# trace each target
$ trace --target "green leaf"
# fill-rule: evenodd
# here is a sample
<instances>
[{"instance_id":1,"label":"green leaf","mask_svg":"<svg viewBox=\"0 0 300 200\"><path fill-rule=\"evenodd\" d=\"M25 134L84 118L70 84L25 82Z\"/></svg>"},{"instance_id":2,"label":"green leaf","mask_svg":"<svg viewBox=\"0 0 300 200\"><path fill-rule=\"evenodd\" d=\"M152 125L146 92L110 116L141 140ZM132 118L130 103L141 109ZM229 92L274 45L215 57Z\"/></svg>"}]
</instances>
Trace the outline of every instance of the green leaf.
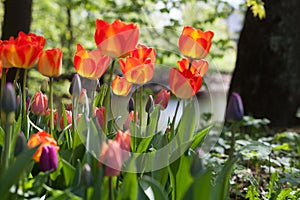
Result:
<instances>
[{"instance_id":1,"label":"green leaf","mask_svg":"<svg viewBox=\"0 0 300 200\"><path fill-rule=\"evenodd\" d=\"M13 184L17 183L26 168L32 161L32 157L33 155L36 151L38 147L38 146L31 149L27 150L23 152L17 157L15 162L10 166L10 168L3 172L4 171L1 172L0 183L0 194L1 198L5 199L5 196L8 194L9 190Z\"/></svg>"},{"instance_id":2,"label":"green leaf","mask_svg":"<svg viewBox=\"0 0 300 200\"><path fill-rule=\"evenodd\" d=\"M170 175L171 185L173 189L172 195L172 199L182 199L187 190L192 183L193 181L192 175L191 177L190 172L190 168L192 160L192 159L191 155L190 157L183 155L181 157L174 162L169 166L169 171Z\"/></svg>"},{"instance_id":3,"label":"green leaf","mask_svg":"<svg viewBox=\"0 0 300 200\"><path fill-rule=\"evenodd\" d=\"M213 126L209 126L205 128L200 131L195 135L192 143L190 147L192 149L194 149L199 146L202 141L202 140L206 135L212 127Z\"/></svg>"},{"instance_id":4,"label":"green leaf","mask_svg":"<svg viewBox=\"0 0 300 200\"><path fill-rule=\"evenodd\" d=\"M261 200L257 197L259 197L259 194L256 187L252 185L251 184L248 188L248 190L246 195L246 199L253 200Z\"/></svg>"},{"instance_id":5,"label":"green leaf","mask_svg":"<svg viewBox=\"0 0 300 200\"><path fill-rule=\"evenodd\" d=\"M282 190L277 197L276 200L285 200L289 197L291 197L291 194L289 194L293 191L292 190L291 188L286 188Z\"/></svg>"},{"instance_id":6,"label":"green leaf","mask_svg":"<svg viewBox=\"0 0 300 200\"><path fill-rule=\"evenodd\" d=\"M68 162L64 159L61 159L61 160L63 164L63 172L66 183L66 185L70 185L70 184L72 181L74 177L75 173L75 168Z\"/></svg>"},{"instance_id":7,"label":"green leaf","mask_svg":"<svg viewBox=\"0 0 300 200\"><path fill-rule=\"evenodd\" d=\"M166 200L168 199L166 192L161 188L163 188L157 181L152 178L147 176L143 176L143 177L139 182L140 185L146 195L149 199L153 199Z\"/></svg>"},{"instance_id":8,"label":"green leaf","mask_svg":"<svg viewBox=\"0 0 300 200\"><path fill-rule=\"evenodd\" d=\"M124 179L118 195L118 199L120 200L123 199L130 200L134 200L137 198L138 188L137 177L136 173L131 173L127 172ZM128 168L131 170L129 171L134 171L135 166L134 165L134 160L130 160Z\"/></svg>"},{"instance_id":9,"label":"green leaf","mask_svg":"<svg viewBox=\"0 0 300 200\"><path fill-rule=\"evenodd\" d=\"M234 159L228 160L225 164L225 165L221 171L218 175L216 180L216 184L214 188L213 189L213 199L226 199L228 194L229 186L229 180L231 176L232 171L237 159L235 157Z\"/></svg>"},{"instance_id":10,"label":"green leaf","mask_svg":"<svg viewBox=\"0 0 300 200\"><path fill-rule=\"evenodd\" d=\"M158 109L160 108L158 105L150 115L150 122L148 127L147 128L147 133L146 137L141 140L139 144L137 149L137 153L141 153L146 151L148 149L149 145L150 144L155 133L155 131L157 124L158 119L160 110Z\"/></svg>"},{"instance_id":11,"label":"green leaf","mask_svg":"<svg viewBox=\"0 0 300 200\"><path fill-rule=\"evenodd\" d=\"M186 200L198 200L199 198L199 194L201 194L201 199L209 200L212 199L211 194L211 178L212 174L211 171L208 170L200 176L196 178L189 188L185 194L183 199Z\"/></svg>"},{"instance_id":12,"label":"green leaf","mask_svg":"<svg viewBox=\"0 0 300 200\"><path fill-rule=\"evenodd\" d=\"M278 173L276 172L272 174L270 180L269 184L267 190L268 188L268 193L266 195L267 198L270 199L271 199L273 193L275 193L274 186L274 184L277 180L278 182Z\"/></svg>"},{"instance_id":13,"label":"green leaf","mask_svg":"<svg viewBox=\"0 0 300 200\"><path fill-rule=\"evenodd\" d=\"M4 144L5 136L4 131L1 126L0 129L0 146L2 146L3 148Z\"/></svg>"},{"instance_id":14,"label":"green leaf","mask_svg":"<svg viewBox=\"0 0 300 200\"><path fill-rule=\"evenodd\" d=\"M278 145L273 147L272 150L277 151L285 150L286 151L291 151L292 149L290 145L291 144L285 143L281 144L283 145Z\"/></svg>"}]
</instances>

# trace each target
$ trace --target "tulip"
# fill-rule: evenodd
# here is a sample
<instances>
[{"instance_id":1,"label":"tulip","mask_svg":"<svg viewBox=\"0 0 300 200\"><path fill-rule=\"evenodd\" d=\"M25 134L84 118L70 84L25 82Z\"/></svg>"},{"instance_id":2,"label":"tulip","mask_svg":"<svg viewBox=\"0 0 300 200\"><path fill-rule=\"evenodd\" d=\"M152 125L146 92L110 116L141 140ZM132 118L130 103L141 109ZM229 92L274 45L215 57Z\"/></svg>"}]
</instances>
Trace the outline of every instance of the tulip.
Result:
<instances>
[{"instance_id":1,"label":"tulip","mask_svg":"<svg viewBox=\"0 0 300 200\"><path fill-rule=\"evenodd\" d=\"M169 80L170 88L173 94L174 94L179 98L185 99L190 98L196 94L200 88L202 84L202 78L200 74L196 69L195 71L196 67L192 63L190 67L186 65L186 61L187 60L183 59L177 62L179 69L173 68L170 71L170 76Z\"/></svg>"},{"instance_id":2,"label":"tulip","mask_svg":"<svg viewBox=\"0 0 300 200\"><path fill-rule=\"evenodd\" d=\"M185 26L179 39L178 45L181 52L184 56L189 57L195 59L204 59L209 52L212 44L212 39L214 35L215 34L211 31L204 32L198 29L189 26Z\"/></svg>"},{"instance_id":3,"label":"tulip","mask_svg":"<svg viewBox=\"0 0 300 200\"><path fill-rule=\"evenodd\" d=\"M126 63L123 59L119 59L120 65L120 67L127 81L132 83L139 84L143 84L151 80L153 76L154 71L154 67L156 60L156 52L153 48L147 47L144 45L138 45L136 49L131 52L130 52L129 56L126 57Z\"/></svg>"},{"instance_id":4,"label":"tulip","mask_svg":"<svg viewBox=\"0 0 300 200\"><path fill-rule=\"evenodd\" d=\"M96 19L96 29L94 37L96 44L98 48L103 54L108 56L112 58L117 58L122 56L133 50L136 46L138 42L139 34L139 30L136 24L123 22L120 20L116 20L111 24L103 20Z\"/></svg>"},{"instance_id":5,"label":"tulip","mask_svg":"<svg viewBox=\"0 0 300 200\"><path fill-rule=\"evenodd\" d=\"M154 108L154 101L152 95L149 95L147 99L146 105L145 106L145 110L147 114L148 112L148 114L152 112Z\"/></svg>"},{"instance_id":6,"label":"tulip","mask_svg":"<svg viewBox=\"0 0 300 200\"><path fill-rule=\"evenodd\" d=\"M45 146L53 146L53 147L56 151L56 153L59 149L59 148L55 139L48 133L44 131L40 131L42 132L37 132L36 134L32 134L27 143L27 144L29 148L32 148L40 144L39 148L38 148L33 156L33 158L36 162L40 162L41 157L44 145Z\"/></svg>"},{"instance_id":7,"label":"tulip","mask_svg":"<svg viewBox=\"0 0 300 200\"><path fill-rule=\"evenodd\" d=\"M116 76L114 80L112 82L112 90L114 93L114 94L122 96L127 96L129 93L132 87L132 83L130 83L124 78L126 77L122 77Z\"/></svg>"},{"instance_id":8,"label":"tulip","mask_svg":"<svg viewBox=\"0 0 300 200\"><path fill-rule=\"evenodd\" d=\"M48 103L48 99L47 96L40 91L38 92L34 95L33 102L31 106L31 110L34 114L41 115L45 115L47 110Z\"/></svg>"},{"instance_id":9,"label":"tulip","mask_svg":"<svg viewBox=\"0 0 300 200\"><path fill-rule=\"evenodd\" d=\"M160 105L160 109L163 110L165 110L168 105L170 98L170 92L164 89L162 89L157 95L155 99L155 105Z\"/></svg>"},{"instance_id":10,"label":"tulip","mask_svg":"<svg viewBox=\"0 0 300 200\"><path fill-rule=\"evenodd\" d=\"M88 51L83 48L80 44L77 44L77 49L76 53L74 57L74 65L76 70L78 74L84 77L95 80L99 79L104 73L106 70L110 62L110 58L107 56L102 54L100 50L96 50Z\"/></svg>"},{"instance_id":11,"label":"tulip","mask_svg":"<svg viewBox=\"0 0 300 200\"><path fill-rule=\"evenodd\" d=\"M72 80L72 82L69 89L70 95L71 93L73 97L78 96L79 96L82 90L81 82L80 78L78 74L75 74Z\"/></svg>"},{"instance_id":12,"label":"tulip","mask_svg":"<svg viewBox=\"0 0 300 200\"><path fill-rule=\"evenodd\" d=\"M1 109L6 113L8 113L15 112L17 108L17 102L15 90L12 84L8 82L4 88L4 90L1 99Z\"/></svg>"},{"instance_id":13,"label":"tulip","mask_svg":"<svg viewBox=\"0 0 300 200\"><path fill-rule=\"evenodd\" d=\"M21 153L27 148L26 143L26 141L27 143L26 138L23 132L22 131L18 133L15 144L14 151L14 156L18 156Z\"/></svg>"},{"instance_id":14,"label":"tulip","mask_svg":"<svg viewBox=\"0 0 300 200\"><path fill-rule=\"evenodd\" d=\"M65 111L66 114L67 126L71 124L72 124L72 111L68 110ZM63 130L65 127L65 118L63 114L62 115L60 119L60 128Z\"/></svg>"},{"instance_id":15,"label":"tulip","mask_svg":"<svg viewBox=\"0 0 300 200\"><path fill-rule=\"evenodd\" d=\"M38 70L42 75L50 77L57 77L61 75L62 67L62 50L58 48L52 48L54 49L50 49L43 52L39 55L38 66Z\"/></svg>"},{"instance_id":16,"label":"tulip","mask_svg":"<svg viewBox=\"0 0 300 200\"><path fill-rule=\"evenodd\" d=\"M49 171L53 171L57 169L58 165L58 160L57 151L55 147L55 146L50 145L46 145L42 147L42 152L40 157L39 168L40 170L44 172Z\"/></svg>"},{"instance_id":17,"label":"tulip","mask_svg":"<svg viewBox=\"0 0 300 200\"><path fill-rule=\"evenodd\" d=\"M57 126L58 122L58 111L55 109L53 109L53 114L54 122L54 126ZM46 114L45 114L47 117L50 116L50 109L47 109ZM50 121L48 125L50 128Z\"/></svg>"},{"instance_id":18,"label":"tulip","mask_svg":"<svg viewBox=\"0 0 300 200\"><path fill-rule=\"evenodd\" d=\"M18 36L15 40L12 38L8 39L10 40L6 43L3 53L7 60L10 64L16 67L27 69L32 68L35 64L37 60L40 53L44 47L46 41L44 37L40 36L38 36L32 33L26 34L22 32L19 32Z\"/></svg>"},{"instance_id":19,"label":"tulip","mask_svg":"<svg viewBox=\"0 0 300 200\"><path fill-rule=\"evenodd\" d=\"M128 104L127 109L129 112L134 111L134 99L131 97L129 100Z\"/></svg>"},{"instance_id":20,"label":"tulip","mask_svg":"<svg viewBox=\"0 0 300 200\"><path fill-rule=\"evenodd\" d=\"M128 116L124 123L124 127L125 129L129 129L130 127L131 122L134 121L134 111L131 111ZM138 112L136 112L136 124L137 126L139 122L138 121Z\"/></svg>"},{"instance_id":21,"label":"tulip","mask_svg":"<svg viewBox=\"0 0 300 200\"><path fill-rule=\"evenodd\" d=\"M94 116L96 116L96 119L100 127L103 128L104 126L104 119L105 107L102 106L99 108L96 107L94 110Z\"/></svg>"},{"instance_id":22,"label":"tulip","mask_svg":"<svg viewBox=\"0 0 300 200\"><path fill-rule=\"evenodd\" d=\"M102 167L103 163L105 166L104 175L107 176L118 176L122 167L123 160L122 153L122 149L120 148L120 144L118 141L108 140L108 143L102 141L101 150L100 158L99 167Z\"/></svg>"},{"instance_id":23,"label":"tulip","mask_svg":"<svg viewBox=\"0 0 300 200\"><path fill-rule=\"evenodd\" d=\"M11 40L3 40L5 41L0 40L0 59L2 68L11 68L12 66L12 64L7 60L6 53L8 51L8 47L9 49L12 43L13 44L14 41L12 37Z\"/></svg>"},{"instance_id":24,"label":"tulip","mask_svg":"<svg viewBox=\"0 0 300 200\"><path fill-rule=\"evenodd\" d=\"M227 107L226 114L226 121L233 120L237 121L241 121L243 118L244 112L243 103L241 98L239 94L235 92L233 92L230 97L229 100Z\"/></svg>"},{"instance_id":25,"label":"tulip","mask_svg":"<svg viewBox=\"0 0 300 200\"><path fill-rule=\"evenodd\" d=\"M121 149L122 149L128 152L130 151L130 132L131 131L127 130L124 132L120 130L118 130L115 138L115 141L119 142Z\"/></svg>"},{"instance_id":26,"label":"tulip","mask_svg":"<svg viewBox=\"0 0 300 200\"><path fill-rule=\"evenodd\" d=\"M191 60L186 58L184 58L180 61L178 61L178 66L180 70L181 71L185 71L183 70L189 69L193 74L197 73L200 74L201 77L203 77L208 70L208 63L207 61L203 59L199 60L192 60L192 64L190 65Z\"/></svg>"}]
</instances>

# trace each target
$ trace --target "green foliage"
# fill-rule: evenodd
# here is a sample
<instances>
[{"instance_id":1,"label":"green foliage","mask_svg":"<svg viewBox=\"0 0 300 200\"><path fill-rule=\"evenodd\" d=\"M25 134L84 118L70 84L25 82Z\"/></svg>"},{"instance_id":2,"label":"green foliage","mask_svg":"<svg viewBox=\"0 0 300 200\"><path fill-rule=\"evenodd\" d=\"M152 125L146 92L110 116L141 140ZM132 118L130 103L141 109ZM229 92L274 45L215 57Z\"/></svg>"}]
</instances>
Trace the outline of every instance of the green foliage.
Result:
<instances>
[{"instance_id":1,"label":"green foliage","mask_svg":"<svg viewBox=\"0 0 300 200\"><path fill-rule=\"evenodd\" d=\"M250 9L251 7L252 12L255 17L258 16L260 20L261 19L262 19L266 17L265 9L264 6L264 2L261 0L247 0L247 5Z\"/></svg>"},{"instance_id":2,"label":"green foliage","mask_svg":"<svg viewBox=\"0 0 300 200\"><path fill-rule=\"evenodd\" d=\"M250 200L259 200L260 198L259 199L259 194L256 187L254 185L250 185L248 188L247 195L246 193L246 198Z\"/></svg>"}]
</instances>

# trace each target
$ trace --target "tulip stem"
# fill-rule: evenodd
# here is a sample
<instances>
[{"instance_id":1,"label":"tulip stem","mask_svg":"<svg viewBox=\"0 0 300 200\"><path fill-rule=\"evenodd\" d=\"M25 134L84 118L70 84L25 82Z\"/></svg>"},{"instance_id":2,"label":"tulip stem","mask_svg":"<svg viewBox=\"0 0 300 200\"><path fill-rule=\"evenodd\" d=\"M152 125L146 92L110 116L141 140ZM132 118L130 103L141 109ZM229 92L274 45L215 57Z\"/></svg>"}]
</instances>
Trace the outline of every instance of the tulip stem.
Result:
<instances>
[{"instance_id":1,"label":"tulip stem","mask_svg":"<svg viewBox=\"0 0 300 200\"><path fill-rule=\"evenodd\" d=\"M109 188L109 200L114 200L113 187L112 181L112 177L109 177L109 182L108 180Z\"/></svg>"},{"instance_id":2,"label":"tulip stem","mask_svg":"<svg viewBox=\"0 0 300 200\"><path fill-rule=\"evenodd\" d=\"M20 69L19 67L16 71L16 72L13 84L14 86L15 89L16 87L16 85L19 78L20 73Z\"/></svg>"},{"instance_id":3,"label":"tulip stem","mask_svg":"<svg viewBox=\"0 0 300 200\"><path fill-rule=\"evenodd\" d=\"M142 112L143 114L143 108L142 104L143 100L143 86L141 85L139 89L139 100L140 106L139 104L140 109L139 113L140 127L140 138L142 135L142 123L143 117Z\"/></svg>"},{"instance_id":4,"label":"tulip stem","mask_svg":"<svg viewBox=\"0 0 300 200\"><path fill-rule=\"evenodd\" d=\"M26 105L27 95L26 88L27 76L28 70L26 69L24 69L23 85L22 98L22 105L23 121L23 127L26 138L29 138L28 124L27 117L27 110Z\"/></svg>"},{"instance_id":5,"label":"tulip stem","mask_svg":"<svg viewBox=\"0 0 300 200\"><path fill-rule=\"evenodd\" d=\"M104 104L105 108L104 117L104 124L103 129L104 133L108 134L107 125L108 121L107 117L108 119L108 112L110 111L109 106L110 98L111 88L112 78L114 70L115 61L117 60L113 59L112 61L109 77L108 83L108 87L105 100Z\"/></svg>"},{"instance_id":6,"label":"tulip stem","mask_svg":"<svg viewBox=\"0 0 300 200\"><path fill-rule=\"evenodd\" d=\"M4 171L8 169L10 164L11 156L11 129L10 131L11 123L11 113L6 113L5 116L6 117L5 124L5 141L4 145L2 161L2 165L4 169Z\"/></svg>"},{"instance_id":7,"label":"tulip stem","mask_svg":"<svg viewBox=\"0 0 300 200\"><path fill-rule=\"evenodd\" d=\"M174 116L172 121L171 128L171 134L170 138L171 136L170 141L174 135L175 137L175 123L176 119L180 104L180 99L178 99L176 107Z\"/></svg>"},{"instance_id":8,"label":"tulip stem","mask_svg":"<svg viewBox=\"0 0 300 200\"><path fill-rule=\"evenodd\" d=\"M233 125L232 123L230 127L231 133L231 140L230 147L229 156L229 160L231 160L233 156L234 152L235 140L235 133L236 129L235 127L235 123L233 123Z\"/></svg>"},{"instance_id":9,"label":"tulip stem","mask_svg":"<svg viewBox=\"0 0 300 200\"><path fill-rule=\"evenodd\" d=\"M53 111L53 79L52 77L48 78L50 79L49 82L50 98L50 133L52 137L53 135L54 124Z\"/></svg>"},{"instance_id":10,"label":"tulip stem","mask_svg":"<svg viewBox=\"0 0 300 200\"><path fill-rule=\"evenodd\" d=\"M1 89L0 102L1 104L1 101L5 85L6 85L6 68L3 68L2 71L1 85ZM3 106L0 106L0 120L1 118L1 114L2 112L1 107Z\"/></svg>"}]
</instances>

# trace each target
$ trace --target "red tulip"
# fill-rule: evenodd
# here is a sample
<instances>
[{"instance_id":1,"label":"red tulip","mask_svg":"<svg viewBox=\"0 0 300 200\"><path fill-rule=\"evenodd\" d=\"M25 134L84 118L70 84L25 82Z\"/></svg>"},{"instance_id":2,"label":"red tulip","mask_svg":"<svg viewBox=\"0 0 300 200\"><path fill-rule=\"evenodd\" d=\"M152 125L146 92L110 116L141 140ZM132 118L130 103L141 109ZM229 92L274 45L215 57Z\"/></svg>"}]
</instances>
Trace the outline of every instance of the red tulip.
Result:
<instances>
[{"instance_id":1,"label":"red tulip","mask_svg":"<svg viewBox=\"0 0 300 200\"><path fill-rule=\"evenodd\" d=\"M186 61L187 60L183 59L182 60L177 62L179 67L179 69L173 68L170 70L170 76L169 80L170 88L173 94L174 94L179 98L185 99L193 96L197 93L200 88L202 84L202 78L200 74L196 71L196 67L192 64L190 68L186 65Z\"/></svg>"},{"instance_id":2,"label":"red tulip","mask_svg":"<svg viewBox=\"0 0 300 200\"><path fill-rule=\"evenodd\" d=\"M211 31L204 32L198 29L189 26L185 26L179 39L178 45L181 52L184 56L189 57L195 59L200 59L205 58L209 51L212 44L212 39L214 35L215 34Z\"/></svg>"},{"instance_id":3,"label":"red tulip","mask_svg":"<svg viewBox=\"0 0 300 200\"><path fill-rule=\"evenodd\" d=\"M74 57L74 62L75 68L78 74L84 77L95 80L100 78L103 75L107 68L110 62L110 58L107 56L102 54L100 50L96 50L88 51L83 48L80 44L77 44L77 49L76 53Z\"/></svg>"},{"instance_id":4,"label":"red tulip","mask_svg":"<svg viewBox=\"0 0 300 200\"><path fill-rule=\"evenodd\" d=\"M122 149L128 152L130 151L130 132L131 131L127 130L124 132L120 130L119 129L116 135L115 140L116 141L118 141L120 145L121 149Z\"/></svg>"},{"instance_id":5,"label":"red tulip","mask_svg":"<svg viewBox=\"0 0 300 200\"><path fill-rule=\"evenodd\" d=\"M106 107L102 106L99 108L96 107L94 110L94 116L96 116L96 119L101 128L105 127L104 126L104 120L105 108Z\"/></svg>"},{"instance_id":6,"label":"red tulip","mask_svg":"<svg viewBox=\"0 0 300 200\"><path fill-rule=\"evenodd\" d=\"M102 141L101 150L100 158L99 167L102 167L103 163L105 166L104 176L118 176L122 167L123 159L122 154L122 150L118 141L108 140L108 143Z\"/></svg>"},{"instance_id":7,"label":"red tulip","mask_svg":"<svg viewBox=\"0 0 300 200\"><path fill-rule=\"evenodd\" d=\"M193 74L197 73L202 77L204 76L208 69L208 63L207 61L203 59L199 60L192 60L192 65L190 65L190 59L186 58L184 58L180 61L178 61L178 67L180 71L185 71L183 70L189 69Z\"/></svg>"},{"instance_id":8,"label":"red tulip","mask_svg":"<svg viewBox=\"0 0 300 200\"><path fill-rule=\"evenodd\" d=\"M26 34L20 31L18 36L15 40L12 38L7 42L3 51L5 51L3 53L9 63L14 66L20 68L26 68L24 69L32 68L35 64L40 53L44 47L46 41L44 37L40 36L38 36L32 33Z\"/></svg>"},{"instance_id":9,"label":"red tulip","mask_svg":"<svg viewBox=\"0 0 300 200\"><path fill-rule=\"evenodd\" d=\"M57 48L53 48L55 49L50 49L43 52L39 55L38 66L38 70L42 75L50 77L56 77L61 75L62 65L62 53L61 49Z\"/></svg>"},{"instance_id":10,"label":"red tulip","mask_svg":"<svg viewBox=\"0 0 300 200\"><path fill-rule=\"evenodd\" d=\"M114 80L112 82L112 91L117 95L123 96L127 96L129 93L132 87L132 83L128 82L125 78L126 77L122 77L116 76Z\"/></svg>"},{"instance_id":11,"label":"red tulip","mask_svg":"<svg viewBox=\"0 0 300 200\"><path fill-rule=\"evenodd\" d=\"M13 45L14 40L12 37L11 40L3 40L5 41L0 40L0 59L2 68L11 68L12 66L12 65L7 59L6 55L9 50L9 48L11 48L12 43Z\"/></svg>"},{"instance_id":12,"label":"red tulip","mask_svg":"<svg viewBox=\"0 0 300 200\"><path fill-rule=\"evenodd\" d=\"M53 109L53 114L54 122L54 126L57 126L58 122L58 113L56 109ZM47 117L51 116L50 115L50 109L47 109L46 114ZM50 122L49 120L48 126L50 127Z\"/></svg>"},{"instance_id":13,"label":"red tulip","mask_svg":"<svg viewBox=\"0 0 300 200\"><path fill-rule=\"evenodd\" d=\"M153 48L147 47L144 45L138 45L138 47L129 54L130 55L126 57L126 63L123 59L119 59L120 65L120 67L127 81L132 83L139 84L143 84L151 80L153 76L154 71L154 67L156 60L156 52Z\"/></svg>"},{"instance_id":14,"label":"red tulip","mask_svg":"<svg viewBox=\"0 0 300 200\"><path fill-rule=\"evenodd\" d=\"M56 151L56 153L59 149L59 148L55 139L48 133L44 131L40 131L42 132L37 132L36 134L32 134L30 138L29 139L27 144L29 148L32 148L40 144L39 148L37 150L33 156L33 158L36 162L40 162L40 160L44 145L45 146L53 146L53 147Z\"/></svg>"},{"instance_id":15,"label":"red tulip","mask_svg":"<svg viewBox=\"0 0 300 200\"><path fill-rule=\"evenodd\" d=\"M67 123L66 121L67 125L67 126L71 124L72 124L72 111L67 110L65 111L66 113L66 117ZM62 114L61 118L60 119L60 128L63 130L65 127L64 115Z\"/></svg>"},{"instance_id":16,"label":"red tulip","mask_svg":"<svg viewBox=\"0 0 300 200\"><path fill-rule=\"evenodd\" d=\"M94 37L96 44L98 48L103 54L113 58L121 57L131 51L135 48L138 42L139 34L139 30L136 24L123 22L120 20L116 20L111 24L103 20L96 19L96 29Z\"/></svg>"},{"instance_id":17,"label":"red tulip","mask_svg":"<svg viewBox=\"0 0 300 200\"><path fill-rule=\"evenodd\" d=\"M155 105L158 105L159 103L161 110L165 110L168 105L170 98L170 92L164 89L162 89L157 95L155 101Z\"/></svg>"},{"instance_id":18,"label":"red tulip","mask_svg":"<svg viewBox=\"0 0 300 200\"><path fill-rule=\"evenodd\" d=\"M131 128L130 127L131 122L134 121L134 111L131 111L128 116L124 124L124 128L127 129ZM139 122L138 121L138 112L136 112L136 124L137 126Z\"/></svg>"},{"instance_id":19,"label":"red tulip","mask_svg":"<svg viewBox=\"0 0 300 200\"><path fill-rule=\"evenodd\" d=\"M41 115L45 115L47 110L48 103L48 99L47 96L40 91L36 93L33 98L33 102L31 106L31 110L34 114Z\"/></svg>"}]
</instances>

